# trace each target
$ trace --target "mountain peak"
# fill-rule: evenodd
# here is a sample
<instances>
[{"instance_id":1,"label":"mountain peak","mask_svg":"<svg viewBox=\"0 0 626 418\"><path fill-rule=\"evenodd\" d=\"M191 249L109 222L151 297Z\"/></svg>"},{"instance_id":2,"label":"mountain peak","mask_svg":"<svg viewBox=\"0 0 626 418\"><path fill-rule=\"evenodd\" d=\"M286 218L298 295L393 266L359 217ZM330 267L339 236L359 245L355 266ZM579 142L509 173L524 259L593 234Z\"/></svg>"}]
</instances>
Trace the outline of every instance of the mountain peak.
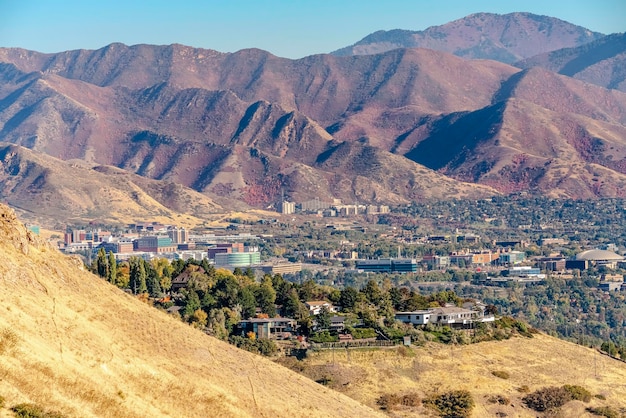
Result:
<instances>
[{"instance_id":1,"label":"mountain peak","mask_svg":"<svg viewBox=\"0 0 626 418\"><path fill-rule=\"evenodd\" d=\"M603 35L556 18L524 12L517 12L508 14L476 13L442 25L430 27L422 31L415 31L396 29L389 31L377 31L351 46L332 52L336 55L363 55L374 54L397 48L428 48L451 53L465 58L476 59L490 59L510 63L542 53L568 47L579 46L599 38Z\"/></svg>"}]
</instances>

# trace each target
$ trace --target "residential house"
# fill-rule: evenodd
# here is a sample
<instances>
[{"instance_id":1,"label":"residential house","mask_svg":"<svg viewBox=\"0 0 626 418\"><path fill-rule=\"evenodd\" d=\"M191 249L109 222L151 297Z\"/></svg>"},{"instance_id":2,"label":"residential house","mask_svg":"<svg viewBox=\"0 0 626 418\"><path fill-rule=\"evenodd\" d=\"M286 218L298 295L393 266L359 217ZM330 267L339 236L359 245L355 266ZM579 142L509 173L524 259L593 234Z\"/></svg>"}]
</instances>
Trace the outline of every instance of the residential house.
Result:
<instances>
[{"instance_id":1,"label":"residential house","mask_svg":"<svg viewBox=\"0 0 626 418\"><path fill-rule=\"evenodd\" d=\"M496 319L491 315L486 315L480 311L467 309L454 306L447 306L409 312L399 312L395 314L395 319L405 323L422 326L427 324L440 325L447 325L453 327L461 327L469 325L475 322L491 322Z\"/></svg>"},{"instance_id":2,"label":"residential house","mask_svg":"<svg viewBox=\"0 0 626 418\"><path fill-rule=\"evenodd\" d=\"M321 311L322 307L326 307L329 311L330 312L336 312L336 308L329 302L323 301L306 301L305 305L309 311L310 315L318 315Z\"/></svg>"},{"instance_id":3,"label":"residential house","mask_svg":"<svg viewBox=\"0 0 626 418\"><path fill-rule=\"evenodd\" d=\"M296 320L289 318L279 317L277 318L253 318L239 322L238 326L242 331L242 333L254 332L257 339L286 339L291 337L296 330Z\"/></svg>"}]
</instances>

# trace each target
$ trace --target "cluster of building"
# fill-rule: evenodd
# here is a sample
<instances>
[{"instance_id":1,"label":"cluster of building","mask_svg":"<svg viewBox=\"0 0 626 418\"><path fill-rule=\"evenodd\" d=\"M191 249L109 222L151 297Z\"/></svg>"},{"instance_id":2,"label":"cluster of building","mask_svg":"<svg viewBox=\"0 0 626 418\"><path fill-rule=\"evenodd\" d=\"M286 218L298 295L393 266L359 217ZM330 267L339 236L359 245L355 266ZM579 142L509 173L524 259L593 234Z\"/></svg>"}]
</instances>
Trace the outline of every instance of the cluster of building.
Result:
<instances>
[{"instance_id":1,"label":"cluster of building","mask_svg":"<svg viewBox=\"0 0 626 418\"><path fill-rule=\"evenodd\" d=\"M129 232L114 235L110 232L99 229L91 231L83 230L74 230L65 234L65 246L61 249L67 252L85 251L92 255L102 249L107 253L112 252L119 261L126 260L134 256L140 257L147 260L157 257L173 260L178 259L191 259L200 260L207 259L217 267L231 268L240 267L259 266L261 262L260 252L256 246L244 245L244 241L250 241L258 238L249 234L225 235L201 235L191 236L185 228L152 224L148 225L134 224Z\"/></svg>"},{"instance_id":2,"label":"cluster of building","mask_svg":"<svg viewBox=\"0 0 626 418\"><path fill-rule=\"evenodd\" d=\"M461 307L451 305L407 312L396 312L394 316L395 320L418 327L423 327L428 325L437 326L445 326L458 329L472 329L476 323L486 323L495 321L495 315L486 311L486 305L479 302L467 302ZM294 319L285 317L276 317L274 318L252 318L238 322L237 329L244 335L251 332L255 334L256 338L277 339L289 339L298 333L297 323ZM346 322L346 316L333 315L330 319L330 330L338 333L340 341L350 341L353 337L345 334ZM311 301L305 303L311 316L319 315L322 306L326 306L329 312L336 313L338 308L325 301Z\"/></svg>"},{"instance_id":3,"label":"cluster of building","mask_svg":"<svg viewBox=\"0 0 626 418\"><path fill-rule=\"evenodd\" d=\"M280 204L279 211L283 214L305 213L310 214L316 214L325 217L334 217L341 216L345 217L363 214L371 215L389 213L389 206L383 205L342 204L341 200L337 199L333 199L333 201L323 201L317 198L299 203L282 200Z\"/></svg>"}]
</instances>

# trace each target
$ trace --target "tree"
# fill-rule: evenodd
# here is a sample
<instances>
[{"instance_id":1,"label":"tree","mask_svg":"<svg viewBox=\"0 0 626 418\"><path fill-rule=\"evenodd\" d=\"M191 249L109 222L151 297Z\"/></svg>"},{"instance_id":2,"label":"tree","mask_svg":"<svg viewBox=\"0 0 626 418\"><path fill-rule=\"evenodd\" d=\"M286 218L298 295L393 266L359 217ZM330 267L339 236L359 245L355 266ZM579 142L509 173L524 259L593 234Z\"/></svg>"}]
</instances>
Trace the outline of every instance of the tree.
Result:
<instances>
[{"instance_id":1,"label":"tree","mask_svg":"<svg viewBox=\"0 0 626 418\"><path fill-rule=\"evenodd\" d=\"M96 272L100 277L108 279L109 275L109 263L105 251L103 247L101 247L98 252L96 260Z\"/></svg>"},{"instance_id":2,"label":"tree","mask_svg":"<svg viewBox=\"0 0 626 418\"><path fill-rule=\"evenodd\" d=\"M147 292L146 278L146 273L144 265L145 261L138 257L132 257L129 259L130 269L130 281L129 285L134 294L139 294Z\"/></svg>"},{"instance_id":3,"label":"tree","mask_svg":"<svg viewBox=\"0 0 626 418\"><path fill-rule=\"evenodd\" d=\"M109 253L108 261L109 267L109 273L108 278L109 282L115 285L117 282L117 262L115 258L115 256L111 250Z\"/></svg>"},{"instance_id":4,"label":"tree","mask_svg":"<svg viewBox=\"0 0 626 418\"><path fill-rule=\"evenodd\" d=\"M341 292L339 300L340 305L344 311L350 311L355 307L357 300L358 295L358 291L353 287L349 286L344 288Z\"/></svg>"},{"instance_id":5,"label":"tree","mask_svg":"<svg viewBox=\"0 0 626 418\"><path fill-rule=\"evenodd\" d=\"M254 316L256 312L256 300L253 291L249 287L245 287L240 289L237 298L237 302L241 309L241 314L242 318L246 319L250 318Z\"/></svg>"},{"instance_id":6,"label":"tree","mask_svg":"<svg viewBox=\"0 0 626 418\"><path fill-rule=\"evenodd\" d=\"M258 306L260 307L261 311L267 314L271 317L276 316L276 308L275 304L276 298L276 292L273 287L271 277L265 277L264 281L258 289L256 294L257 302Z\"/></svg>"},{"instance_id":7,"label":"tree","mask_svg":"<svg viewBox=\"0 0 626 418\"><path fill-rule=\"evenodd\" d=\"M320 312L317 316L316 318L317 322L317 325L319 329L324 330L330 328L331 324L331 313L328 307L324 305L324 306L321 307Z\"/></svg>"}]
</instances>

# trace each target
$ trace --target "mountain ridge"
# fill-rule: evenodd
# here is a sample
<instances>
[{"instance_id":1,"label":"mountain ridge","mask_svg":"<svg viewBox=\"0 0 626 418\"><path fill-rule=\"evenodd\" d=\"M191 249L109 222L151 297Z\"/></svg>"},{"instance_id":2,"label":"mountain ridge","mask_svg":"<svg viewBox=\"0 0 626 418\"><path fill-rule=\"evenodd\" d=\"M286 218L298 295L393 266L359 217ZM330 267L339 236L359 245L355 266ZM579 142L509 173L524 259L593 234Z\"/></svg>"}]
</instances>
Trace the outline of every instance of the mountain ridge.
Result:
<instances>
[{"instance_id":1,"label":"mountain ridge","mask_svg":"<svg viewBox=\"0 0 626 418\"><path fill-rule=\"evenodd\" d=\"M376 31L352 45L330 53L341 56L354 55L375 54L398 48L413 48L417 47L428 48L451 53L465 58L478 59L491 59L509 64L541 53L568 47L581 45L594 40L603 35L556 18L529 13L518 12L501 15L492 13L476 13L439 26L432 26L422 31L415 31L398 29L387 31ZM553 35L558 32L558 36Z\"/></svg>"}]
</instances>

